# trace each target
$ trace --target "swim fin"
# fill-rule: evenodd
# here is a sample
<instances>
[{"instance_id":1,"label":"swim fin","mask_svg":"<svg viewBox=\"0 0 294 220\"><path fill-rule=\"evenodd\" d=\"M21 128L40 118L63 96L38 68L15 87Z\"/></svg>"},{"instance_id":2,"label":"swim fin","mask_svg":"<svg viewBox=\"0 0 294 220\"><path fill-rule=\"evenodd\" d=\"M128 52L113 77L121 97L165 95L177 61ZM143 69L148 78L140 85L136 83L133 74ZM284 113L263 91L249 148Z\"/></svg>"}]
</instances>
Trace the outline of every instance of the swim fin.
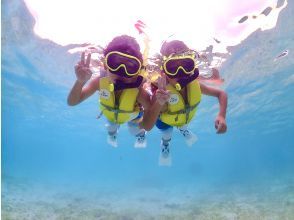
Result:
<instances>
[{"instance_id":1,"label":"swim fin","mask_svg":"<svg viewBox=\"0 0 294 220\"><path fill-rule=\"evenodd\" d=\"M197 135L196 135L191 131L187 129L183 129L179 128L180 131L183 136L184 136L186 144L190 147L195 143L198 139Z\"/></svg>"},{"instance_id":2,"label":"swim fin","mask_svg":"<svg viewBox=\"0 0 294 220\"><path fill-rule=\"evenodd\" d=\"M107 139L107 143L113 147L115 148L118 147L117 138L116 134L114 135L108 135Z\"/></svg>"},{"instance_id":3,"label":"swim fin","mask_svg":"<svg viewBox=\"0 0 294 220\"><path fill-rule=\"evenodd\" d=\"M138 135L136 135L136 140L134 146L136 148L145 148L147 144L146 135L146 133L148 132L144 131Z\"/></svg>"},{"instance_id":4,"label":"swim fin","mask_svg":"<svg viewBox=\"0 0 294 220\"><path fill-rule=\"evenodd\" d=\"M171 155L170 150L169 142L163 141L161 141L161 149L159 157L159 165L162 166L171 166L172 164L172 159Z\"/></svg>"}]
</instances>

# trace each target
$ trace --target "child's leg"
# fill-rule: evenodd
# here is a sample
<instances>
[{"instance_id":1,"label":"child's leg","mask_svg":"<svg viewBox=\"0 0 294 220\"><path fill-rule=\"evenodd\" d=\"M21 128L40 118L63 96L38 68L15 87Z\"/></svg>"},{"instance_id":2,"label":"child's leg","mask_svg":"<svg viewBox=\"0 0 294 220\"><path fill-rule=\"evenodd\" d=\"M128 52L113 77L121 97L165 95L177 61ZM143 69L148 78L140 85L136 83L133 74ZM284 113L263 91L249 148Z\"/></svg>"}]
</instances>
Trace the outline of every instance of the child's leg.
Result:
<instances>
[{"instance_id":1,"label":"child's leg","mask_svg":"<svg viewBox=\"0 0 294 220\"><path fill-rule=\"evenodd\" d=\"M107 141L111 146L116 147L118 146L117 141L117 136L118 130L120 126L121 125L108 121L107 121L106 125L105 125L108 132L108 136Z\"/></svg>"},{"instance_id":2,"label":"child's leg","mask_svg":"<svg viewBox=\"0 0 294 220\"><path fill-rule=\"evenodd\" d=\"M171 126L165 129L161 129L162 137L162 144L165 145L169 145L169 144L171 140L173 129L173 127Z\"/></svg>"},{"instance_id":3,"label":"child's leg","mask_svg":"<svg viewBox=\"0 0 294 220\"><path fill-rule=\"evenodd\" d=\"M161 132L162 136L161 137L161 146L160 144L161 149L159 157L159 165L165 166L169 166L171 165L171 161L170 146L171 136L172 138L173 127L164 123L159 120L158 119L156 123L157 129L158 127Z\"/></svg>"},{"instance_id":4,"label":"child's leg","mask_svg":"<svg viewBox=\"0 0 294 220\"><path fill-rule=\"evenodd\" d=\"M139 126L140 125L136 122L131 121L129 122L128 123L128 129L131 134L135 136L137 136L146 132L145 131L144 129L140 129Z\"/></svg>"},{"instance_id":5,"label":"child's leg","mask_svg":"<svg viewBox=\"0 0 294 220\"><path fill-rule=\"evenodd\" d=\"M161 130L162 134L161 144L160 147L161 149L159 157L159 165L164 166L171 166L172 162L172 159L170 149L170 143L172 135L173 129L174 128L170 126L169 128L163 130L163 129Z\"/></svg>"},{"instance_id":6,"label":"child's leg","mask_svg":"<svg viewBox=\"0 0 294 220\"><path fill-rule=\"evenodd\" d=\"M189 132L188 127L187 125L183 125L182 127L178 127L179 130L184 137L188 135Z\"/></svg>"},{"instance_id":7,"label":"child's leg","mask_svg":"<svg viewBox=\"0 0 294 220\"><path fill-rule=\"evenodd\" d=\"M158 119L156 123L156 127L161 131L162 135L162 142L166 145L168 145L171 140L173 129L173 127L163 122Z\"/></svg>"},{"instance_id":8,"label":"child's leg","mask_svg":"<svg viewBox=\"0 0 294 220\"><path fill-rule=\"evenodd\" d=\"M198 139L196 135L191 131L189 130L187 125L183 125L183 126L178 128L182 135L183 135L188 146L192 146L197 140Z\"/></svg>"}]
</instances>

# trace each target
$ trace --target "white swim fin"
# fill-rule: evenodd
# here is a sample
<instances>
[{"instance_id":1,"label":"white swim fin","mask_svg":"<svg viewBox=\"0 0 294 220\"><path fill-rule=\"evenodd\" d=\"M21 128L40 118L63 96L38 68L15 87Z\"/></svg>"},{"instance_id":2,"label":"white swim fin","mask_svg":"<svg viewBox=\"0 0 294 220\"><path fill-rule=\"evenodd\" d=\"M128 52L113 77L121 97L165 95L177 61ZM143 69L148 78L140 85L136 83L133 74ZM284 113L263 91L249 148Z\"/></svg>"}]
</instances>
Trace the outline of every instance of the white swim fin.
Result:
<instances>
[{"instance_id":1,"label":"white swim fin","mask_svg":"<svg viewBox=\"0 0 294 220\"><path fill-rule=\"evenodd\" d=\"M159 157L159 165L162 166L171 166L172 164L172 159L170 150L169 141L168 142L162 141L161 140L161 145L160 147L161 149Z\"/></svg>"},{"instance_id":2,"label":"white swim fin","mask_svg":"<svg viewBox=\"0 0 294 220\"><path fill-rule=\"evenodd\" d=\"M136 136L136 140L134 146L136 148L145 148L147 144L146 135L147 132L145 131L140 134Z\"/></svg>"},{"instance_id":3,"label":"white swim fin","mask_svg":"<svg viewBox=\"0 0 294 220\"><path fill-rule=\"evenodd\" d=\"M116 134L114 135L108 135L107 139L107 143L113 147L116 147L114 148L118 147L117 138Z\"/></svg>"},{"instance_id":4,"label":"white swim fin","mask_svg":"<svg viewBox=\"0 0 294 220\"><path fill-rule=\"evenodd\" d=\"M198 139L197 135L190 131L191 130L185 129L179 129L182 135L184 136L186 144L190 147L195 143Z\"/></svg>"}]
</instances>

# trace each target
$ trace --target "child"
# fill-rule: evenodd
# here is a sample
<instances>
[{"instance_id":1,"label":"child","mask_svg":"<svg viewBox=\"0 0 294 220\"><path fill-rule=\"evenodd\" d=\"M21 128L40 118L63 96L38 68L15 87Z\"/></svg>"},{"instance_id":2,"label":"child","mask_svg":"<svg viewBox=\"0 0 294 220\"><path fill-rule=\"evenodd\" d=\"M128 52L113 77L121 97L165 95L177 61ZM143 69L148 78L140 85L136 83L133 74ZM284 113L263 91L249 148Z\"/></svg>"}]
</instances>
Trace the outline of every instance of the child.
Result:
<instances>
[{"instance_id":1,"label":"child","mask_svg":"<svg viewBox=\"0 0 294 220\"><path fill-rule=\"evenodd\" d=\"M196 56L195 52L190 50L182 41L174 40L163 44L160 52L162 56L161 69L161 77L159 77L158 85L152 85L152 90L154 94L151 100L155 101L160 93L169 94L169 101L162 105L161 112L156 122L153 121L162 132L161 149L160 159L159 161L160 165L171 165L171 159L169 146L172 135L173 127L177 127L185 138L187 144L190 146L198 139L192 132L188 130L187 126L194 117L197 110L197 107L201 100L201 94L204 94L217 97L220 105L220 110L215 120L215 128L217 129L217 133L225 133L227 128L225 119L226 115L227 100L227 96L224 91L207 86L198 82L199 71L196 65Z\"/></svg>"},{"instance_id":2,"label":"child","mask_svg":"<svg viewBox=\"0 0 294 220\"><path fill-rule=\"evenodd\" d=\"M77 79L68 97L68 104L71 106L79 104L97 91L99 91L101 112L107 119L106 127L108 132L108 136L107 140L110 145L117 148L117 135L120 125L124 123L128 123L129 131L137 137L135 147L146 147L146 140L145 138L146 132L145 128L152 126L143 114L143 108L146 115L150 107L150 96L143 88L143 76L140 75L144 68L142 65L143 59L139 45L134 38L126 35L122 35L114 38L103 51L104 59L104 67L106 72L106 76L96 76L91 78L92 74L90 69L91 55L89 53L85 61L85 53L82 53L81 60L75 67L75 71ZM154 110L151 107L150 111Z\"/></svg>"}]
</instances>

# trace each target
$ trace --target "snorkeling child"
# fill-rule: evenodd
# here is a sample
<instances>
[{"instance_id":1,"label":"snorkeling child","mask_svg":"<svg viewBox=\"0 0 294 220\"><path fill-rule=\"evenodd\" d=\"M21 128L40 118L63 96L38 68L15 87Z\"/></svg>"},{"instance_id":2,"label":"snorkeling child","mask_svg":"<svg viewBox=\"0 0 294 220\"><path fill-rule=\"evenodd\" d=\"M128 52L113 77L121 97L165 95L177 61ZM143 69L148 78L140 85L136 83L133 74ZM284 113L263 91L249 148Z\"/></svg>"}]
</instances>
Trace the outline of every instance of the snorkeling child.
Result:
<instances>
[{"instance_id":1,"label":"snorkeling child","mask_svg":"<svg viewBox=\"0 0 294 220\"><path fill-rule=\"evenodd\" d=\"M169 93L169 100L162 107L161 112L156 122L154 121L158 129L162 130L161 150L159 161L159 165L171 165L170 144L172 135L173 127L177 127L185 139L188 146L193 145L198 138L189 130L187 126L194 117L201 99L201 94L217 97L220 105L220 110L215 120L215 128L219 134L226 132L227 127L225 117L226 117L227 97L226 93L224 91L204 85L198 81L199 71L196 64L196 54L187 47L184 42L178 40L174 40L169 42L165 42L162 46L160 52L162 56L161 65L161 75L158 79L157 86L152 83L152 91L157 93L152 97L152 101L157 100L158 94L165 93Z\"/></svg>"},{"instance_id":2,"label":"snorkeling child","mask_svg":"<svg viewBox=\"0 0 294 220\"><path fill-rule=\"evenodd\" d=\"M117 135L120 125L127 122L129 130L136 138L135 147L146 147L146 131L144 128L150 126L149 121L143 115L143 108L145 113L150 106L150 96L143 88L143 76L140 75L144 68L142 64L143 58L140 51L140 47L135 38L126 35L122 35L114 38L103 51L104 61L104 68L106 72L106 76L96 76L92 77L92 71L90 70L91 54L88 54L85 61L85 53L82 53L80 62L75 67L75 72L77 79L68 96L68 105L72 106L78 104L86 99L96 91L99 90L101 112L107 119L106 127L108 132L107 142L114 147L118 147L117 140Z\"/></svg>"}]
</instances>

